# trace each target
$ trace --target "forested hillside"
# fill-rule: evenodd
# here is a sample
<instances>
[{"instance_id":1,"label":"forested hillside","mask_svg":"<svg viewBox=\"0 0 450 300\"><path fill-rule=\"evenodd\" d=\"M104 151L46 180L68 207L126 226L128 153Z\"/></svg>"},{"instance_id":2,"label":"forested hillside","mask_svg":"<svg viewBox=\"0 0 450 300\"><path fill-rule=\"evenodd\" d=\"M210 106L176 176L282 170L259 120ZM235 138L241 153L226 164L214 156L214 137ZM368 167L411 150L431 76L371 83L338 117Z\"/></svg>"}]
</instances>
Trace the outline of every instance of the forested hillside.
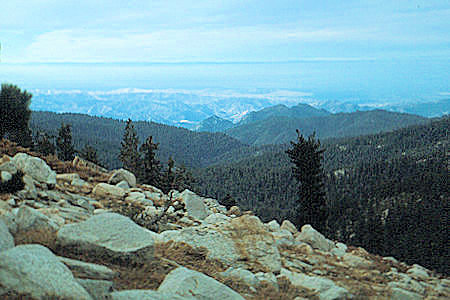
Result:
<instances>
[{"instance_id":1,"label":"forested hillside","mask_svg":"<svg viewBox=\"0 0 450 300\"><path fill-rule=\"evenodd\" d=\"M298 105L292 107L288 107L282 104L277 105L265 108L261 110L248 113L249 114L245 115L239 123L239 125L243 125L248 124L267 119L273 117L278 117L303 118L308 118L322 116L327 116L331 113L322 109L318 109L311 106L303 103L299 103Z\"/></svg>"},{"instance_id":2,"label":"forested hillside","mask_svg":"<svg viewBox=\"0 0 450 300\"><path fill-rule=\"evenodd\" d=\"M153 140L159 144L158 156L162 162L166 162L171 155L177 163L182 163L189 167L199 167L208 165L218 157L232 150L249 147L222 133L193 132L186 129L150 122L133 122L141 144L149 135L153 136ZM58 114L50 112L37 112L33 110L30 125L33 132L44 131L56 135L62 123L71 124L73 140L76 149L81 149L86 143L97 149L99 159L107 168L116 168L120 166L118 156L126 122L109 118L88 116L83 114Z\"/></svg>"},{"instance_id":3,"label":"forested hillside","mask_svg":"<svg viewBox=\"0 0 450 300\"><path fill-rule=\"evenodd\" d=\"M325 186L331 214L328 223L329 235L356 245L361 245L384 255L393 255L411 262L415 261L448 273L448 263L444 261L448 253L448 202L449 198L448 185L448 139L449 118L446 117L426 125L417 125L392 132L352 138L332 139L323 142L326 179ZM199 170L194 174L198 181L196 189L203 194L222 199L228 194L235 198L240 206L253 210L265 220L276 219L295 218L292 214L296 199L297 185L291 174L291 166L285 153L286 145L280 145L258 156L250 157L235 163L223 164ZM423 243L429 246L424 248Z\"/></svg>"},{"instance_id":4,"label":"forested hillside","mask_svg":"<svg viewBox=\"0 0 450 300\"><path fill-rule=\"evenodd\" d=\"M309 135L315 131L318 138L342 137L357 136L366 134L370 134L392 130L416 124L425 123L428 119L419 116L399 113L395 113L382 110L373 110L371 111L359 111L352 113L344 113L332 114L327 116L308 118L278 117L273 117L235 127L226 131L227 134L239 140L244 143L252 145L275 144L287 143L296 137L295 132L298 128L303 135Z\"/></svg>"}]
</instances>

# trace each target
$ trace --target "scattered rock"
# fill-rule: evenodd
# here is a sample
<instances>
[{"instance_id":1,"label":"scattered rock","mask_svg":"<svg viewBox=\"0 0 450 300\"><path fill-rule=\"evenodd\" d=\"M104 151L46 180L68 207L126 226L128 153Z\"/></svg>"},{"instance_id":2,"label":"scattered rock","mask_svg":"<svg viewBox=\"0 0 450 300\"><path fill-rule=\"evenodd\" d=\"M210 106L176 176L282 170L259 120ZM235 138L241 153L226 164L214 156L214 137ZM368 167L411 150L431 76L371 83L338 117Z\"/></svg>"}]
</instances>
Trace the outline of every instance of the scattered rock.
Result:
<instances>
[{"instance_id":1,"label":"scattered rock","mask_svg":"<svg viewBox=\"0 0 450 300\"><path fill-rule=\"evenodd\" d=\"M83 279L77 278L76 281L91 295L93 299L104 299L104 296L108 295L109 293L113 292L113 282L111 281L101 280Z\"/></svg>"},{"instance_id":2,"label":"scattered rock","mask_svg":"<svg viewBox=\"0 0 450 300\"><path fill-rule=\"evenodd\" d=\"M68 268L62 263L58 259L50 250L40 245L31 244L29 245L20 245L0 253L0 295L4 295L7 291L14 291L24 294L30 294L32 297L40 299L52 298L65 299L92 299L83 287L77 282Z\"/></svg>"},{"instance_id":3,"label":"scattered rock","mask_svg":"<svg viewBox=\"0 0 450 300\"><path fill-rule=\"evenodd\" d=\"M347 246L344 244L339 242L337 243L336 244L336 248L333 248L331 251L332 254L338 257L341 257L345 255L347 250Z\"/></svg>"},{"instance_id":4,"label":"scattered rock","mask_svg":"<svg viewBox=\"0 0 450 300\"><path fill-rule=\"evenodd\" d=\"M14 247L14 239L10 232L9 232L8 228L4 222L0 219L0 252L7 250Z\"/></svg>"},{"instance_id":5,"label":"scattered rock","mask_svg":"<svg viewBox=\"0 0 450 300\"><path fill-rule=\"evenodd\" d=\"M16 217L16 222L18 226L18 231L27 231L31 230L40 231L56 232L59 228L58 224L50 218L44 214L32 208L23 205L18 209Z\"/></svg>"},{"instance_id":6,"label":"scattered rock","mask_svg":"<svg viewBox=\"0 0 450 300\"><path fill-rule=\"evenodd\" d=\"M119 187L112 185L104 183L98 183L94 188L92 192L95 195L99 197L116 197L120 198L124 197L125 193L125 190Z\"/></svg>"},{"instance_id":7,"label":"scattered rock","mask_svg":"<svg viewBox=\"0 0 450 300\"><path fill-rule=\"evenodd\" d=\"M129 171L122 168L123 169L114 170L108 180L108 183L114 185L120 183L121 181L125 181L128 183L129 187L135 187L136 185L136 178L134 174Z\"/></svg>"},{"instance_id":8,"label":"scattered rock","mask_svg":"<svg viewBox=\"0 0 450 300\"><path fill-rule=\"evenodd\" d=\"M11 161L7 161L9 162L5 162L0 165L0 171L4 171L9 173L11 174L15 174L17 172L17 168L13 162Z\"/></svg>"},{"instance_id":9,"label":"scattered rock","mask_svg":"<svg viewBox=\"0 0 450 300\"><path fill-rule=\"evenodd\" d=\"M298 233L298 231L294 224L293 224L288 220L284 220L281 225L281 229L283 229L287 230L293 234L294 235Z\"/></svg>"},{"instance_id":10,"label":"scattered rock","mask_svg":"<svg viewBox=\"0 0 450 300\"><path fill-rule=\"evenodd\" d=\"M275 220L273 220L268 223L267 224L267 228L271 231L273 232L281 230L280 229L280 224Z\"/></svg>"},{"instance_id":11,"label":"scattered rock","mask_svg":"<svg viewBox=\"0 0 450 300\"><path fill-rule=\"evenodd\" d=\"M178 230L170 230L162 232L160 235L164 241L168 241L172 240L178 242L184 242L192 247L205 247L208 251L208 258L216 259L228 265L231 265L236 262L239 258L235 245L232 239L217 231L206 227L189 227Z\"/></svg>"},{"instance_id":12,"label":"scattered rock","mask_svg":"<svg viewBox=\"0 0 450 300\"><path fill-rule=\"evenodd\" d=\"M155 243L158 239L158 234L150 231L137 225L127 217L114 213L102 213L104 214L95 215L83 222L65 225L57 232L57 242L63 247L74 247L80 251L87 252L103 257L110 257L125 261L131 259L151 259L153 256L153 248Z\"/></svg>"},{"instance_id":13,"label":"scattered rock","mask_svg":"<svg viewBox=\"0 0 450 300\"><path fill-rule=\"evenodd\" d=\"M80 179L80 177L78 173L66 173L62 174L57 174L56 176L56 180L58 181L71 182L76 179Z\"/></svg>"},{"instance_id":14,"label":"scattered rock","mask_svg":"<svg viewBox=\"0 0 450 300\"><path fill-rule=\"evenodd\" d=\"M218 224L227 222L232 219L231 218L223 214L219 213L214 213L205 218L204 223L209 224Z\"/></svg>"},{"instance_id":15,"label":"scattered rock","mask_svg":"<svg viewBox=\"0 0 450 300\"><path fill-rule=\"evenodd\" d=\"M182 267L178 267L169 273L159 287L157 291L162 292L173 293L183 297L194 297L194 299L211 300L224 299L222 300L229 299L244 300L244 298L232 289L210 277L201 273Z\"/></svg>"},{"instance_id":16,"label":"scattered rock","mask_svg":"<svg viewBox=\"0 0 450 300\"><path fill-rule=\"evenodd\" d=\"M258 265L258 267L271 272L278 272L281 268L281 258L273 237L271 233L267 231L264 225L258 217L254 216L245 215L241 217L232 219L231 221L223 226L222 231L224 232L235 242L236 248L239 252L242 259L254 264Z\"/></svg>"},{"instance_id":17,"label":"scattered rock","mask_svg":"<svg viewBox=\"0 0 450 300\"><path fill-rule=\"evenodd\" d=\"M88 263L76 260L63 257L58 257L58 259L68 267L72 272L76 272L77 276L85 278L100 280L111 280L118 274L105 266L91 263Z\"/></svg>"},{"instance_id":18,"label":"scattered rock","mask_svg":"<svg viewBox=\"0 0 450 300\"><path fill-rule=\"evenodd\" d=\"M189 190L186 189L180 196L184 203L188 215L200 220L204 220L207 216L211 214L211 213L206 207L201 197L197 195Z\"/></svg>"},{"instance_id":19,"label":"scattered rock","mask_svg":"<svg viewBox=\"0 0 450 300\"><path fill-rule=\"evenodd\" d=\"M236 206L232 206L232 208L231 206L228 212L230 215L241 216L242 214L240 208Z\"/></svg>"},{"instance_id":20,"label":"scattered rock","mask_svg":"<svg viewBox=\"0 0 450 300\"><path fill-rule=\"evenodd\" d=\"M415 278L422 279L428 279L429 277L429 273L430 271L423 267L417 264L415 264L411 267L413 268L408 269L407 274Z\"/></svg>"},{"instance_id":21,"label":"scattered rock","mask_svg":"<svg viewBox=\"0 0 450 300\"><path fill-rule=\"evenodd\" d=\"M6 171L1 171L0 174L0 181L2 182L6 182L12 179L12 174Z\"/></svg>"},{"instance_id":22,"label":"scattered rock","mask_svg":"<svg viewBox=\"0 0 450 300\"><path fill-rule=\"evenodd\" d=\"M46 163L46 162L39 158L31 156L25 153L19 153L14 156L12 160L18 169L30 176L37 181L49 184L56 184L56 174Z\"/></svg>"},{"instance_id":23,"label":"scattered rock","mask_svg":"<svg viewBox=\"0 0 450 300\"><path fill-rule=\"evenodd\" d=\"M246 283L247 285L252 286L257 286L259 285L259 281L257 277L251 272L245 269L241 268L237 268L229 267L225 272L221 272L220 275L226 278L231 277L237 278L238 279Z\"/></svg>"},{"instance_id":24,"label":"scattered rock","mask_svg":"<svg viewBox=\"0 0 450 300\"><path fill-rule=\"evenodd\" d=\"M425 298L416 293L399 288L392 288L391 290L391 294L390 299L393 300L421 300Z\"/></svg>"},{"instance_id":25,"label":"scattered rock","mask_svg":"<svg viewBox=\"0 0 450 300\"><path fill-rule=\"evenodd\" d=\"M123 180L121 181L115 185L120 188L125 189L125 190L130 188L130 187L127 181Z\"/></svg>"},{"instance_id":26,"label":"scattered rock","mask_svg":"<svg viewBox=\"0 0 450 300\"><path fill-rule=\"evenodd\" d=\"M173 300L183 300L190 299L194 300L200 298L195 298L192 296L179 296L172 293L165 293L157 291L151 290L125 290L123 291L113 292L108 295L108 299L115 300Z\"/></svg>"},{"instance_id":27,"label":"scattered rock","mask_svg":"<svg viewBox=\"0 0 450 300\"><path fill-rule=\"evenodd\" d=\"M344 288L337 286L332 280L325 278L314 276L310 276L299 273L294 273L289 271L285 269L281 269L280 276L284 276L289 279L292 284L298 286L304 287L310 289L319 293L319 298L322 300L347 299L352 295Z\"/></svg>"},{"instance_id":28,"label":"scattered rock","mask_svg":"<svg viewBox=\"0 0 450 300\"><path fill-rule=\"evenodd\" d=\"M301 228L301 232L297 235L296 240L308 243L309 244L314 248L323 251L329 251L335 247L333 242L327 239L320 233L314 229L311 225L307 224L308 225L305 225Z\"/></svg>"}]
</instances>

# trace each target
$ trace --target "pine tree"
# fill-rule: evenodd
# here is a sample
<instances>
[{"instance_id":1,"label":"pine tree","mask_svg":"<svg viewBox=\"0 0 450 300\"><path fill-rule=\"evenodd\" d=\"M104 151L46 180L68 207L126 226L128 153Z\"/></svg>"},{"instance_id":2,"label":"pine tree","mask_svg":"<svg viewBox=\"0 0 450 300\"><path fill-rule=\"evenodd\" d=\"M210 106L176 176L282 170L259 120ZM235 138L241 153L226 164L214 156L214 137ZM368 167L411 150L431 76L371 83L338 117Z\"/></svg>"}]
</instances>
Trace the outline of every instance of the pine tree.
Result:
<instances>
[{"instance_id":1,"label":"pine tree","mask_svg":"<svg viewBox=\"0 0 450 300\"><path fill-rule=\"evenodd\" d=\"M8 84L2 84L0 92L0 139L6 137L24 147L33 147L31 133L29 129L29 122L31 114L29 107L31 101L32 95L26 91L21 91L21 89L14 85Z\"/></svg>"},{"instance_id":2,"label":"pine tree","mask_svg":"<svg viewBox=\"0 0 450 300\"><path fill-rule=\"evenodd\" d=\"M316 229L323 232L326 228L327 210L324 190L322 162L324 150L320 147L320 141L315 139L315 134L310 135L306 140L297 129L297 142L291 141L291 148L285 151L294 165L292 168L293 175L299 183L297 215L296 225L300 227L306 224L310 224Z\"/></svg>"},{"instance_id":3,"label":"pine tree","mask_svg":"<svg viewBox=\"0 0 450 300\"><path fill-rule=\"evenodd\" d=\"M99 163L96 149L89 145L90 144L85 144L84 148L80 151L80 157L86 160L96 164L100 164Z\"/></svg>"},{"instance_id":4,"label":"pine tree","mask_svg":"<svg viewBox=\"0 0 450 300\"><path fill-rule=\"evenodd\" d=\"M169 157L166 170L164 173L161 185L163 192L167 193L175 187L175 172L174 163L175 163L171 156Z\"/></svg>"},{"instance_id":5,"label":"pine tree","mask_svg":"<svg viewBox=\"0 0 450 300\"><path fill-rule=\"evenodd\" d=\"M137 177L141 176L141 159L138 150L139 139L138 139L136 131L132 122L130 118L127 121L125 130L121 144L121 148L119 156L119 160L123 162L123 168L128 170L135 174L136 178Z\"/></svg>"},{"instance_id":6,"label":"pine tree","mask_svg":"<svg viewBox=\"0 0 450 300\"><path fill-rule=\"evenodd\" d=\"M53 142L54 136L51 136L46 133L38 133L38 135L36 139L35 146L34 150L46 156L51 155L56 153L56 148L54 144L54 140Z\"/></svg>"},{"instance_id":7,"label":"pine tree","mask_svg":"<svg viewBox=\"0 0 450 300\"><path fill-rule=\"evenodd\" d=\"M143 183L155 186L161 186L161 167L160 163L156 158L156 152L155 152L158 148L158 144L153 143L153 137L149 136L145 142L140 148L140 152L142 156L143 162L143 166L141 179L142 183Z\"/></svg>"},{"instance_id":8,"label":"pine tree","mask_svg":"<svg viewBox=\"0 0 450 300\"><path fill-rule=\"evenodd\" d=\"M180 191L180 192L185 190L186 189L192 189L192 184L194 181L192 174L188 171L184 165L183 164L181 165L176 167L175 174L175 179L173 189Z\"/></svg>"},{"instance_id":9,"label":"pine tree","mask_svg":"<svg viewBox=\"0 0 450 300\"><path fill-rule=\"evenodd\" d=\"M71 126L70 124L64 125L66 124L62 123L58 133L57 141L56 142L57 154L59 159L65 161L70 161L74 159L75 154L75 150L72 143L72 139Z\"/></svg>"}]
</instances>

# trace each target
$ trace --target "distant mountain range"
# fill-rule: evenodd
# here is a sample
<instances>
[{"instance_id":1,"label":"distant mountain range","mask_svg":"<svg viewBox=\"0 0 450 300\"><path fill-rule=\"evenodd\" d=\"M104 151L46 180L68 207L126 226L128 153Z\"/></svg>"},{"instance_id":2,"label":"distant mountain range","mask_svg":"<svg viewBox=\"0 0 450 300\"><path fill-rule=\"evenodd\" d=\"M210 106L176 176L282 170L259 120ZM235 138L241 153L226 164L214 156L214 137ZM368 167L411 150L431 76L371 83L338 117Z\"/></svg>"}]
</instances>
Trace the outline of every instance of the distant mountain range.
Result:
<instances>
[{"instance_id":1,"label":"distant mountain range","mask_svg":"<svg viewBox=\"0 0 450 300\"><path fill-rule=\"evenodd\" d=\"M373 110L371 111L361 111L349 113L328 114L330 115L305 118L297 118L282 116L274 116L264 119L234 127L225 131L225 133L249 145L280 144L286 143L296 139L296 129L299 129L302 134L307 136L315 132L317 137L322 139L326 138L337 137L355 136L375 133L392 130L416 124L421 124L426 123L429 119L415 115L400 113L390 112L383 110Z\"/></svg>"},{"instance_id":2,"label":"distant mountain range","mask_svg":"<svg viewBox=\"0 0 450 300\"><path fill-rule=\"evenodd\" d=\"M431 102L418 101L401 104L379 104L375 106L370 104L359 104L351 101L321 100L315 99L313 95L291 90L252 90L246 91L221 89L189 90L148 90L127 88L110 91L86 91L30 90L33 95L31 108L36 111L43 111L79 113L125 120L130 118L134 121L150 121L202 131L223 131L231 126L229 122L221 122L220 118L241 125L270 117L283 116L297 118L302 117L315 116L319 113L325 113L353 112L357 110L371 110L377 108L391 111L411 113L427 117L436 117L450 113L450 99L443 99ZM215 117L201 124L201 122L213 116ZM207 128L212 125L212 129Z\"/></svg>"}]
</instances>

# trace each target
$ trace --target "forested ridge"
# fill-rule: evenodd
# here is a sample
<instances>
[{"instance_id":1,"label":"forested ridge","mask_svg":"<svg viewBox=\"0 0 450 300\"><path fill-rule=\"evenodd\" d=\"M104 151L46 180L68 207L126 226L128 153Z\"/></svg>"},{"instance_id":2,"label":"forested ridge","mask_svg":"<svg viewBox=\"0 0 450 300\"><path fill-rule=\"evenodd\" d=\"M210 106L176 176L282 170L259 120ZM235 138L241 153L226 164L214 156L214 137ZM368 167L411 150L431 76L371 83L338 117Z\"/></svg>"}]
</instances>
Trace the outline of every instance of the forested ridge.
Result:
<instances>
[{"instance_id":1,"label":"forested ridge","mask_svg":"<svg viewBox=\"0 0 450 300\"><path fill-rule=\"evenodd\" d=\"M449 273L448 258L448 202L449 198L448 185L448 130L450 121L448 116L434 121L429 124L413 126L391 132L353 138L330 139L323 142L324 151L325 188L330 214L328 221L328 234L332 237L356 245L361 245L377 253L394 256L410 262L417 262L446 273ZM258 156L250 157L234 163L218 165L198 170L193 174L197 179L196 189L203 194L220 199L229 194L236 199L240 206L254 211L266 221L273 219L295 219L293 213L297 198L297 184L291 174L291 165L284 151L288 145L279 145Z\"/></svg>"},{"instance_id":2,"label":"forested ridge","mask_svg":"<svg viewBox=\"0 0 450 300\"><path fill-rule=\"evenodd\" d=\"M252 145L277 144L287 143L295 138L295 132L297 128L305 135L309 135L315 132L317 137L321 138L342 137L349 137L388 131L416 124L423 124L429 119L414 115L390 112L383 110L372 110L370 111L360 111L349 113L341 113L305 118L307 117L300 118L289 116L272 116L232 128L224 131L229 135L239 140L244 143Z\"/></svg>"},{"instance_id":3,"label":"forested ridge","mask_svg":"<svg viewBox=\"0 0 450 300\"><path fill-rule=\"evenodd\" d=\"M166 162L170 155L178 163L191 167L199 167L208 165L226 152L248 146L222 133L195 132L182 128L151 122L138 121L133 123L136 129L140 142L143 143L150 134L160 146L157 155L162 162ZM123 133L127 122L110 118L96 117L83 114L66 113L62 114L48 112L32 111L30 126L34 134L41 130L55 136L62 123L70 124L72 128L73 143L76 149L82 149L84 145L89 144L96 149L100 162L109 169L121 167L118 157Z\"/></svg>"}]
</instances>

